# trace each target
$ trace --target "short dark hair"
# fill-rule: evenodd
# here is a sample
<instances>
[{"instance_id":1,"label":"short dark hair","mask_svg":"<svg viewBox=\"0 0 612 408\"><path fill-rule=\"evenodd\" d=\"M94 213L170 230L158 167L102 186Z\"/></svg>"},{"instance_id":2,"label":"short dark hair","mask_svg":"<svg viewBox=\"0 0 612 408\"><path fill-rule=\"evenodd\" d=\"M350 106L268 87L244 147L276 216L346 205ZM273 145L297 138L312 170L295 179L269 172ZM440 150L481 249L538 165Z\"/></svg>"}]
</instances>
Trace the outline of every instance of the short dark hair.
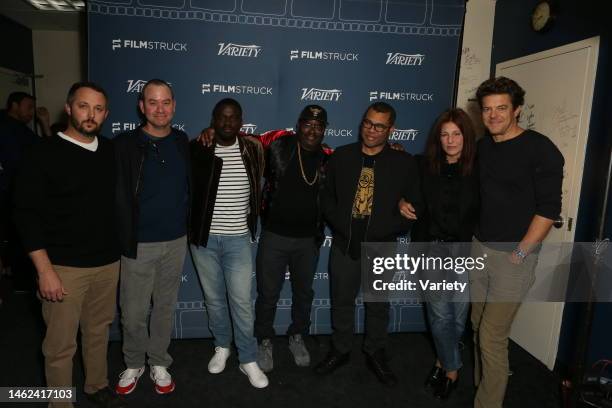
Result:
<instances>
[{"instance_id":1,"label":"short dark hair","mask_svg":"<svg viewBox=\"0 0 612 408\"><path fill-rule=\"evenodd\" d=\"M108 96L105 90L99 85L93 82L87 81L81 81L73 84L70 88L67 95L66 102L70 106L74 100L76 92L82 88L88 88L100 93L104 96L108 106Z\"/></svg>"},{"instance_id":2,"label":"short dark hair","mask_svg":"<svg viewBox=\"0 0 612 408\"><path fill-rule=\"evenodd\" d=\"M396 112L394 108L390 104L383 102L378 101L371 104L366 110L364 114L364 119L369 110L373 110L379 113L390 113L390 125L393 126L396 120Z\"/></svg>"},{"instance_id":3,"label":"short dark hair","mask_svg":"<svg viewBox=\"0 0 612 408\"><path fill-rule=\"evenodd\" d=\"M442 126L446 123L452 122L460 129L463 136L463 147L459 161L461 171L462 175L468 175L472 173L476 154L476 141L474 128L471 120L465 111L459 108L445 110L439 115L431 129L425 147L425 155L427 163L427 168L431 174L440 175L441 164L445 161L445 154L442 148L440 138Z\"/></svg>"},{"instance_id":4,"label":"short dark hair","mask_svg":"<svg viewBox=\"0 0 612 408\"><path fill-rule=\"evenodd\" d=\"M478 88L476 92L476 96L481 109L483 98L490 95L503 94L507 94L510 96L512 103L514 109L524 104L524 99L525 91L513 80L506 77L500 76L501 77L491 78L483 82Z\"/></svg>"},{"instance_id":5,"label":"short dark hair","mask_svg":"<svg viewBox=\"0 0 612 408\"><path fill-rule=\"evenodd\" d=\"M238 101L234 99L230 98L225 98L217 102L217 103L214 107L212 113L213 118L216 117L219 112L226 106L230 106L234 107L239 113L241 117L242 115L242 108Z\"/></svg>"},{"instance_id":6,"label":"short dark hair","mask_svg":"<svg viewBox=\"0 0 612 408\"><path fill-rule=\"evenodd\" d=\"M170 91L172 99L174 100L175 98L174 92L171 86L168 82L158 78L154 78L147 81L139 95L139 100L144 100L144 97L145 91L150 85L163 86L167 87Z\"/></svg>"},{"instance_id":7,"label":"short dark hair","mask_svg":"<svg viewBox=\"0 0 612 408\"><path fill-rule=\"evenodd\" d=\"M35 99L32 95L25 92L17 91L18 92L14 92L10 93L7 99L6 104L6 110L10 110L13 103L19 104L25 99L30 99L35 100Z\"/></svg>"}]
</instances>

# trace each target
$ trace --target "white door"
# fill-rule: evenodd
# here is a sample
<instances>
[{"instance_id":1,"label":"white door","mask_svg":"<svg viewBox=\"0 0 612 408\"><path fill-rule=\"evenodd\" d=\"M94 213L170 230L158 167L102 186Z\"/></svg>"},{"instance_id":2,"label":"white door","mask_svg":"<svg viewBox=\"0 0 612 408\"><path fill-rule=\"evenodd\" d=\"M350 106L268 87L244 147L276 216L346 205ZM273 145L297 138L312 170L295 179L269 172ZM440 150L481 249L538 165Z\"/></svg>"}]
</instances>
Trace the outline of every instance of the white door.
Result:
<instances>
[{"instance_id":1,"label":"white door","mask_svg":"<svg viewBox=\"0 0 612 408\"><path fill-rule=\"evenodd\" d=\"M518 82L526 91L524 108L520 120L520 125L524 128L531 128L549 137L558 147L565 159L561 216L565 222L561 228L553 228L545 241L553 243L573 242L581 187L598 55L599 37L594 37L589 39L497 64L496 69L496 76L506 76ZM545 303L525 302L521 307L512 328L511 336L513 340L552 370L556 358L564 304L551 302ZM541 270L536 269L536 279L542 279ZM549 253L542 256L554 257L560 254Z\"/></svg>"}]
</instances>

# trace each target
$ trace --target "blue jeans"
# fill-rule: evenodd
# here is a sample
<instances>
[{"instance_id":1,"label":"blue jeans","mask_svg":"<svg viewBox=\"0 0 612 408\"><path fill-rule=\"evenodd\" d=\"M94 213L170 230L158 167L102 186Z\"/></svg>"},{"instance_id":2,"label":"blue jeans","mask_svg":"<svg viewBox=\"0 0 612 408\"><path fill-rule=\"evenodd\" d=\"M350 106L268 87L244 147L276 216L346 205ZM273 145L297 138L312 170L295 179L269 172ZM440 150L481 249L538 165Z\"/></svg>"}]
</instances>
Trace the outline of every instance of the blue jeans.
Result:
<instances>
[{"instance_id":1,"label":"blue jeans","mask_svg":"<svg viewBox=\"0 0 612 408\"><path fill-rule=\"evenodd\" d=\"M447 371L457 371L463 366L459 344L464 332L469 308L469 294L467 290L463 293L455 293L443 295L430 295L425 298L427 301L426 306L427 314L438 358L443 368ZM454 257L466 256L469 252L469 245L463 243L443 244L432 243L428 256ZM464 283L468 282L467 271L462 274L451 272L451 276L438 275L436 280L441 281L442 277Z\"/></svg>"},{"instance_id":2,"label":"blue jeans","mask_svg":"<svg viewBox=\"0 0 612 408\"><path fill-rule=\"evenodd\" d=\"M257 357L257 342L253 334L254 323L253 306L251 293L253 268L250 235L237 236L221 235L210 235L208 240L207 247L197 247L191 244L191 252L204 293L204 300L206 305L209 321L209 327L215 339L215 346L229 348L234 337L240 363L244 364L256 361ZM232 322L234 331L232 337Z\"/></svg>"},{"instance_id":3,"label":"blue jeans","mask_svg":"<svg viewBox=\"0 0 612 408\"><path fill-rule=\"evenodd\" d=\"M468 302L429 301L426 305L428 317L438 358L443 368L447 371L456 371L462 367L462 363L461 354L459 348L459 342L464 332L469 306Z\"/></svg>"}]
</instances>

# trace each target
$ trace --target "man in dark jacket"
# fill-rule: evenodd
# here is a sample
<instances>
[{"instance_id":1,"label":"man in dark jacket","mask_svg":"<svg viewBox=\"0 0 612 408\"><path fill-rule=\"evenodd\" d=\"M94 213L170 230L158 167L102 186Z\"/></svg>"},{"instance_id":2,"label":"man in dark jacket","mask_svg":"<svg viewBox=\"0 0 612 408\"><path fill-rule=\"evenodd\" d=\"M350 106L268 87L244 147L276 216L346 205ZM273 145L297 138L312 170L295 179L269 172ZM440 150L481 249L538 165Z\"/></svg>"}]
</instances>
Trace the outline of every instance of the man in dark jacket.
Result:
<instances>
[{"instance_id":1,"label":"man in dark jacket","mask_svg":"<svg viewBox=\"0 0 612 408\"><path fill-rule=\"evenodd\" d=\"M338 148L328 162L325 185L321 199L324 215L333 231L333 242L330 257L330 277L333 332L331 353L314 369L321 374L329 373L347 362L352 345L354 322L355 299L360 289L361 274L360 253L362 242L395 242L396 238L408 231L411 223L399 213L398 204L401 199L412 202L418 213L420 208L419 180L417 167L412 157L407 153L391 149L387 144L387 139L394 129L396 112L390 105L377 101L368 108L361 122L361 141ZM392 386L397 383L397 379L386 363L387 330L389 319L389 302L366 302L364 349L369 366L383 384Z\"/></svg>"},{"instance_id":2,"label":"man in dark jacket","mask_svg":"<svg viewBox=\"0 0 612 408\"><path fill-rule=\"evenodd\" d=\"M257 342L253 334L253 317L251 291L252 271L252 244L255 240L256 225L261 202L260 182L264 168L263 150L261 144L252 138L238 137L242 122L242 108L236 100L227 98L217 103L213 110L212 125L215 131L215 145L207 146L196 140L190 145L192 164L193 188L189 234L193 259L203 288L210 328L215 340L215 352L208 365L208 372L215 374L222 372L225 367L233 337L237 346L240 368L255 388L265 388L269 381L257 364Z\"/></svg>"},{"instance_id":3,"label":"man in dark jacket","mask_svg":"<svg viewBox=\"0 0 612 408\"><path fill-rule=\"evenodd\" d=\"M292 322L287 331L289 338L289 348L297 365L304 367L310 365L310 356L304 342L304 336L309 332L311 306L314 294L312 287L318 261L319 250L324 233L319 201L319 193L324 175L324 166L330 153L329 149L323 149L321 145L327 123L327 112L319 105L308 105L302 110L296 126L297 132L277 131L265 133L259 138L266 147L268 140L274 138L266 150L266 163L264 197L262 220L263 231L259 240L257 256L257 289L255 334L260 343L258 357L259 366L266 372L273 370L273 347L272 340L275 335L273 325L277 305L288 267L292 286Z\"/></svg>"},{"instance_id":4,"label":"man in dark jacket","mask_svg":"<svg viewBox=\"0 0 612 408\"><path fill-rule=\"evenodd\" d=\"M171 127L176 104L172 88L164 80L152 79L144 86L140 96L139 107L146 120L144 125L115 139L118 171L117 190L117 215L119 223L119 237L122 251L121 268L120 298L123 332L123 353L127 368L121 375L115 391L120 394L129 394L135 389L138 379L143 374L147 354L150 367L150 376L159 395L173 392L175 385L167 369L173 361L167 350L170 342L174 314L187 245L186 239L189 198L189 172L188 135ZM151 301L153 306L147 331L147 319Z\"/></svg>"}]
</instances>

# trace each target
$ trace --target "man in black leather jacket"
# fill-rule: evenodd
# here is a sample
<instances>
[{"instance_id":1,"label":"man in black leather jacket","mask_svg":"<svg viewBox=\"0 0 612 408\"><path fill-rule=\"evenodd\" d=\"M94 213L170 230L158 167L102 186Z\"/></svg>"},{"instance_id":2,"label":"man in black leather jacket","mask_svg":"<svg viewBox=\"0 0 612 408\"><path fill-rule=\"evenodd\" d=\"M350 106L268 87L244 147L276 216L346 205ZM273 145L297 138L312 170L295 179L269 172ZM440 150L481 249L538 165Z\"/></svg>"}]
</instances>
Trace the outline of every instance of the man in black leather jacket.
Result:
<instances>
[{"instance_id":1,"label":"man in black leather jacket","mask_svg":"<svg viewBox=\"0 0 612 408\"><path fill-rule=\"evenodd\" d=\"M292 322L287 331L289 338L289 348L297 365L303 367L310 366L310 356L304 342L304 337L309 332L311 306L314 294L312 287L318 261L319 249L323 239L324 228L319 201L319 194L324 176L324 166L331 151L321 146L327 123L327 112L319 105L309 105L302 110L296 126L297 132L275 131L261 135L260 140L267 147L264 198L262 219L263 231L260 237L257 255L257 289L255 334L260 342L258 360L260 367L265 371L273 370L273 338L275 334L273 326L277 303L285 280L288 266L292 290Z\"/></svg>"},{"instance_id":2,"label":"man in black leather jacket","mask_svg":"<svg viewBox=\"0 0 612 408\"><path fill-rule=\"evenodd\" d=\"M253 334L253 317L251 291L252 273L252 251L260 205L260 183L264 168L263 150L260 143L250 138L238 137L242 122L242 108L236 100L227 98L217 103L213 110L212 123L217 138L212 146L205 146L199 141L193 141L190 147L192 163L193 188L189 234L191 245L191 252L203 290L209 321L209 326L214 337L215 352L208 365L208 371L214 375L224 371L233 338L238 350L239 368L248 378L252 386L262 389L268 385L268 380L257 364L257 342Z\"/></svg>"}]
</instances>

